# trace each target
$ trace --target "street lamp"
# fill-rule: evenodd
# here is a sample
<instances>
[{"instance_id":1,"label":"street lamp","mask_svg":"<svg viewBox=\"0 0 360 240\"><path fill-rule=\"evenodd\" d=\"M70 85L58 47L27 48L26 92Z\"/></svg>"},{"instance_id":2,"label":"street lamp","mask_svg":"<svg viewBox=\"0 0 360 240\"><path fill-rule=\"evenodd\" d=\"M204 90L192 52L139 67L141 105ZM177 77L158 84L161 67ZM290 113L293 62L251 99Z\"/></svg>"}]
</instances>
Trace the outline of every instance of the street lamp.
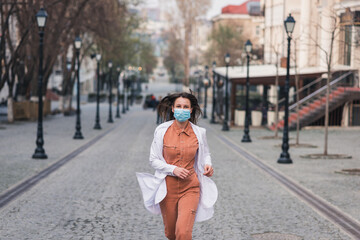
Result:
<instances>
[{"instance_id":1,"label":"street lamp","mask_svg":"<svg viewBox=\"0 0 360 240\"><path fill-rule=\"evenodd\" d=\"M229 131L228 120L229 117L228 114L229 109L228 102L228 68L230 61L230 55L231 54L227 53L224 58L224 59L226 66L226 77L225 82L226 80L225 87L225 118L223 122L222 132L223 131Z\"/></svg>"},{"instance_id":2,"label":"street lamp","mask_svg":"<svg viewBox=\"0 0 360 240\"><path fill-rule=\"evenodd\" d=\"M80 50L82 43L82 41L80 37L76 37L74 44L75 45L77 61L78 66L77 69L77 102L76 121L76 130L75 134L73 138L76 139L82 139L84 138L81 132L80 110L80 73L79 75L80 69L80 62L79 58Z\"/></svg>"},{"instance_id":3,"label":"street lamp","mask_svg":"<svg viewBox=\"0 0 360 240\"><path fill-rule=\"evenodd\" d=\"M249 121L250 117L249 104L249 87L250 89L249 82L249 70L250 54L252 50L252 44L250 40L247 40L246 45L245 43L245 48L247 60L247 69L246 88L246 98L245 102L246 112L245 116L244 133L243 137L241 142L251 142L251 139L249 133Z\"/></svg>"},{"instance_id":4,"label":"street lamp","mask_svg":"<svg viewBox=\"0 0 360 240\"><path fill-rule=\"evenodd\" d=\"M123 99L122 104L123 102L122 107L122 113L125 114L126 112L125 100L127 101L125 94L126 93L125 91L126 87L125 89L126 85L126 69L124 72L122 89L123 91Z\"/></svg>"},{"instance_id":5,"label":"street lamp","mask_svg":"<svg viewBox=\"0 0 360 240\"><path fill-rule=\"evenodd\" d=\"M97 95L96 112L96 116L94 129L101 129L100 120L99 110L100 92L100 71L99 73L100 66L101 54L96 54L97 68Z\"/></svg>"},{"instance_id":6,"label":"street lamp","mask_svg":"<svg viewBox=\"0 0 360 240\"><path fill-rule=\"evenodd\" d=\"M130 103L129 98L131 97L130 94L130 90L131 80L128 78L127 77L126 84L126 110L129 111L129 107Z\"/></svg>"},{"instance_id":7,"label":"street lamp","mask_svg":"<svg viewBox=\"0 0 360 240\"><path fill-rule=\"evenodd\" d=\"M282 152L277 162L283 164L291 164L292 162L290 155L288 152L289 148L289 136L288 123L289 109L288 105L289 101L289 76L290 58L290 54L291 36L294 29L295 23L295 21L293 17L289 14L288 18L284 21L285 29L288 36L288 42L287 63L287 71L285 85L285 109L284 124L283 137L282 148Z\"/></svg>"},{"instance_id":8,"label":"street lamp","mask_svg":"<svg viewBox=\"0 0 360 240\"><path fill-rule=\"evenodd\" d=\"M201 87L201 75L199 70L198 80L197 78L198 81L196 82L198 83L197 86L197 94L199 105L201 102L201 89L200 91Z\"/></svg>"},{"instance_id":9,"label":"street lamp","mask_svg":"<svg viewBox=\"0 0 360 240\"><path fill-rule=\"evenodd\" d=\"M109 112L108 121L106 122L111 123L113 123L114 122L112 116L112 69L113 65L112 61L110 61L108 62L109 74Z\"/></svg>"},{"instance_id":10,"label":"street lamp","mask_svg":"<svg viewBox=\"0 0 360 240\"><path fill-rule=\"evenodd\" d=\"M210 123L216 123L215 118L215 107L216 101L215 94L216 88L215 79L215 75L216 61L213 61L212 69L213 77L213 94L212 98L213 96L212 105L212 112L211 119Z\"/></svg>"},{"instance_id":11,"label":"street lamp","mask_svg":"<svg viewBox=\"0 0 360 240\"><path fill-rule=\"evenodd\" d=\"M32 158L37 159L44 159L48 158L43 147L44 143L43 134L43 110L42 91L43 69L43 44L44 30L46 23L47 18L47 14L43 7L41 8L36 15L37 22L39 30L39 34L40 38L39 43L39 63L38 86L38 116L37 137L36 142L37 148L36 146L35 152L32 156Z\"/></svg>"},{"instance_id":12,"label":"street lamp","mask_svg":"<svg viewBox=\"0 0 360 240\"><path fill-rule=\"evenodd\" d=\"M205 77L203 81L204 87L205 96L204 97L204 117L202 118L207 119L207 109L206 111L207 105L207 90L210 85L210 82L208 78L208 70L209 68L206 64L205 69Z\"/></svg>"},{"instance_id":13,"label":"street lamp","mask_svg":"<svg viewBox=\"0 0 360 240\"><path fill-rule=\"evenodd\" d=\"M116 78L117 82L117 103L116 118L120 118L121 117L120 114L119 103L120 105L120 94L119 89L120 83L119 78L121 69L119 65L116 69L117 71L117 80Z\"/></svg>"}]
</instances>

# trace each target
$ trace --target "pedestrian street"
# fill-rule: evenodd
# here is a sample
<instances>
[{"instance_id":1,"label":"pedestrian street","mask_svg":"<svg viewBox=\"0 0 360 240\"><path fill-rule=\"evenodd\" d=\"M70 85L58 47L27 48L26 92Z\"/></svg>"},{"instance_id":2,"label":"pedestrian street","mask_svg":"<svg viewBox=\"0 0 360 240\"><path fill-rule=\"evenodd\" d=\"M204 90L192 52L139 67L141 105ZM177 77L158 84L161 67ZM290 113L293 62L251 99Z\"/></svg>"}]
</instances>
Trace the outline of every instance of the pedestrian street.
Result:
<instances>
[{"instance_id":1,"label":"pedestrian street","mask_svg":"<svg viewBox=\"0 0 360 240\"><path fill-rule=\"evenodd\" d=\"M136 106L114 123L115 128L95 143L21 195L0 209L0 239L164 239L162 219L146 211L142 201L141 193L134 172L154 172L148 163L149 151L155 127L156 113L151 110L142 110L140 106ZM193 239L332 239L351 239L348 235L283 187L273 178L243 158L233 149L224 143L219 136L232 137L220 131L221 125L212 125L202 119L199 124L207 129L207 136L215 172L213 179L217 184L219 195L215 208L215 214L211 220L194 224Z\"/></svg>"}]
</instances>

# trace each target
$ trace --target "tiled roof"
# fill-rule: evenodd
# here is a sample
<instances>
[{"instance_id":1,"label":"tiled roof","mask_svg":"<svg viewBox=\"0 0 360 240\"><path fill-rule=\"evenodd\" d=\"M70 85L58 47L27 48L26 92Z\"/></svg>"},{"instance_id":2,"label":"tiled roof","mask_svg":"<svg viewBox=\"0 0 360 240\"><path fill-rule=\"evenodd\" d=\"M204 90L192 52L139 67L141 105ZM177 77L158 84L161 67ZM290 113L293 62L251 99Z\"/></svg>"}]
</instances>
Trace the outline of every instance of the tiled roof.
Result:
<instances>
[{"instance_id":1,"label":"tiled roof","mask_svg":"<svg viewBox=\"0 0 360 240\"><path fill-rule=\"evenodd\" d=\"M250 6L249 8L248 3L255 2L260 2L260 0L249 0L240 5L229 5L222 8L222 14L249 14Z\"/></svg>"}]
</instances>

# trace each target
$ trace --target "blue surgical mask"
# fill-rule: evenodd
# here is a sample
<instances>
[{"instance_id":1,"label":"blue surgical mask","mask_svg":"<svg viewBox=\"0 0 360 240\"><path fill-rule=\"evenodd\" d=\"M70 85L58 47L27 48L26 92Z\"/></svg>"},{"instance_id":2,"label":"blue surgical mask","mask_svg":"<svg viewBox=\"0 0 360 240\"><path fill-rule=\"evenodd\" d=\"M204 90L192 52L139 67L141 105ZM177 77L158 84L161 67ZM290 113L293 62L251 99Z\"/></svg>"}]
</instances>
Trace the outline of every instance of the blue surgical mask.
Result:
<instances>
[{"instance_id":1,"label":"blue surgical mask","mask_svg":"<svg viewBox=\"0 0 360 240\"><path fill-rule=\"evenodd\" d=\"M190 111L189 109L185 109L175 108L174 111L174 116L176 120L180 122L184 122L189 119L190 119L191 113L190 115Z\"/></svg>"}]
</instances>

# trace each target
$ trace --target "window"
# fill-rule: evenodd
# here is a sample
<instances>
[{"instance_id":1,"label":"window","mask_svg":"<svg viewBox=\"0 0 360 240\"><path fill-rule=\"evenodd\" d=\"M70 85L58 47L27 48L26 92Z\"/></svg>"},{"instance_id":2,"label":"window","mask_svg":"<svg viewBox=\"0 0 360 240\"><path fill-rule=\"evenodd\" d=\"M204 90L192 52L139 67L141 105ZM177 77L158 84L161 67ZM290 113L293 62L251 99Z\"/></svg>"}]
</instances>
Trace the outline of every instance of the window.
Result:
<instances>
[{"instance_id":1,"label":"window","mask_svg":"<svg viewBox=\"0 0 360 240\"><path fill-rule=\"evenodd\" d=\"M344 48L344 65L351 65L351 48L352 30L352 26L345 26L345 31Z\"/></svg>"}]
</instances>

